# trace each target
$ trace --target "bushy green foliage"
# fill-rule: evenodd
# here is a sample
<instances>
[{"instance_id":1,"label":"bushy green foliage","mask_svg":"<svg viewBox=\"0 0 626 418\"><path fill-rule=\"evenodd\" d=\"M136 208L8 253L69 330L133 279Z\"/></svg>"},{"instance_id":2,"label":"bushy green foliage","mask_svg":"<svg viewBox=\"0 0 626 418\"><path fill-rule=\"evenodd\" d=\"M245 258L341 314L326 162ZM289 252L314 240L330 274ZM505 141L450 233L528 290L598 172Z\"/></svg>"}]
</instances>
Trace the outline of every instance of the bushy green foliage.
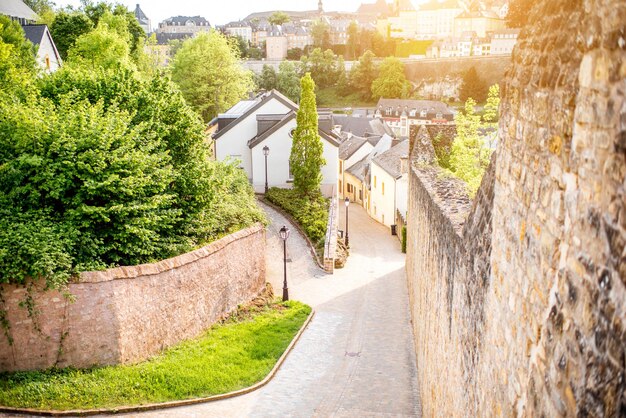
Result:
<instances>
[{"instance_id":1,"label":"bushy green foliage","mask_svg":"<svg viewBox=\"0 0 626 418\"><path fill-rule=\"evenodd\" d=\"M433 44L434 41L428 40L404 40L396 44L395 55L400 58L406 58L412 55L426 55L426 52L429 46Z\"/></svg>"},{"instance_id":2,"label":"bushy green foliage","mask_svg":"<svg viewBox=\"0 0 626 418\"><path fill-rule=\"evenodd\" d=\"M295 219L307 235L316 246L325 240L328 218L328 202L319 192L308 196L303 196L293 189L270 188L265 196L267 200L283 209Z\"/></svg>"},{"instance_id":3,"label":"bushy green foliage","mask_svg":"<svg viewBox=\"0 0 626 418\"><path fill-rule=\"evenodd\" d=\"M309 73L317 86L323 88L336 84L338 75L337 62L337 57L333 51L329 49L323 51L319 48L314 48L308 56L302 56L300 64L302 74Z\"/></svg>"},{"instance_id":4,"label":"bushy green foliage","mask_svg":"<svg viewBox=\"0 0 626 418\"><path fill-rule=\"evenodd\" d=\"M454 176L463 180L467 183L467 186L470 196L474 196L480 186L485 171L489 163L490 157L493 150L487 145L481 135L480 130L486 128L489 124L482 120L480 115L476 114L475 110L476 102L470 98L465 104L464 110L455 116L455 121L457 128L457 135L453 144L449 159L449 170Z\"/></svg>"},{"instance_id":5,"label":"bushy green foliage","mask_svg":"<svg viewBox=\"0 0 626 418\"><path fill-rule=\"evenodd\" d=\"M357 64L352 67L350 75L350 82L354 89L359 92L364 100L368 100L371 99L372 93L372 85L378 74L378 70L374 60L375 56L372 52L368 50L360 58Z\"/></svg>"},{"instance_id":6,"label":"bushy green foliage","mask_svg":"<svg viewBox=\"0 0 626 418\"><path fill-rule=\"evenodd\" d=\"M3 15L0 15L0 92L0 101L5 100L9 100L12 95L16 95L22 98L28 95L31 89L32 82L37 72L37 68L34 54L35 50L33 44L26 40L23 30L20 25L16 22Z\"/></svg>"},{"instance_id":7,"label":"bushy green foliage","mask_svg":"<svg viewBox=\"0 0 626 418\"><path fill-rule=\"evenodd\" d=\"M71 48L79 37L90 32L94 27L93 23L86 14L77 11L73 12L65 11L61 11L56 16L50 27L50 32L55 42L55 44L62 59L67 59L68 53Z\"/></svg>"},{"instance_id":8,"label":"bushy green foliage","mask_svg":"<svg viewBox=\"0 0 626 418\"><path fill-rule=\"evenodd\" d=\"M295 65L292 62L284 61L279 64L279 71L277 75L277 84L275 88L294 102L299 102L301 90L300 82L300 78L297 73Z\"/></svg>"},{"instance_id":9,"label":"bushy green foliage","mask_svg":"<svg viewBox=\"0 0 626 418\"><path fill-rule=\"evenodd\" d=\"M206 123L219 113L225 111L247 95L252 90L254 85L252 73L243 69L238 62L240 58L238 48L232 45L225 36L213 30L185 41L173 59L171 65L172 79L176 82L188 103L192 105L202 116Z\"/></svg>"},{"instance_id":10,"label":"bushy green foliage","mask_svg":"<svg viewBox=\"0 0 626 418\"><path fill-rule=\"evenodd\" d=\"M407 251L407 227L405 226L402 227L401 238L402 238L401 245L401 249L402 253L406 253Z\"/></svg>"},{"instance_id":11,"label":"bushy green foliage","mask_svg":"<svg viewBox=\"0 0 626 418\"><path fill-rule=\"evenodd\" d=\"M322 179L321 168L326 162L323 156L323 147L318 128L318 115L314 90L316 85L308 72L301 80L301 102L296 116L297 124L293 136L293 140L289 162L294 180L294 189L303 195L311 195L319 192Z\"/></svg>"},{"instance_id":12,"label":"bushy green foliage","mask_svg":"<svg viewBox=\"0 0 626 418\"><path fill-rule=\"evenodd\" d=\"M442 168L447 169L451 168L450 162L451 146L451 142L445 138L443 134L439 133L433 140L433 146L435 151L435 155L438 163Z\"/></svg>"},{"instance_id":13,"label":"bushy green foliage","mask_svg":"<svg viewBox=\"0 0 626 418\"><path fill-rule=\"evenodd\" d=\"M150 360L136 364L86 369L57 369L0 374L0 405L11 407L64 410L75 409L113 408L121 406L138 405L210 396L234 391L253 385L266 377L301 328L311 311L309 307L294 300L262 307L242 320L233 319L214 326L198 338L178 344Z\"/></svg>"},{"instance_id":14,"label":"bushy green foliage","mask_svg":"<svg viewBox=\"0 0 626 418\"><path fill-rule=\"evenodd\" d=\"M411 85L406 78L404 64L398 58L392 57L387 57L381 64L379 68L379 75L372 83L371 87L372 97L376 100L382 97L387 98L405 98L410 95Z\"/></svg>"},{"instance_id":15,"label":"bushy green foliage","mask_svg":"<svg viewBox=\"0 0 626 418\"><path fill-rule=\"evenodd\" d=\"M29 279L45 279L48 287L59 287L74 273L84 270L149 262L177 255L264 218L254 201L253 192L244 174L234 166L211 161L209 148L204 142L204 126L168 77L156 77L146 80L130 69L114 71L69 66L38 80L39 93L26 99L0 100L0 276L0 282L24 283Z\"/></svg>"}]
</instances>

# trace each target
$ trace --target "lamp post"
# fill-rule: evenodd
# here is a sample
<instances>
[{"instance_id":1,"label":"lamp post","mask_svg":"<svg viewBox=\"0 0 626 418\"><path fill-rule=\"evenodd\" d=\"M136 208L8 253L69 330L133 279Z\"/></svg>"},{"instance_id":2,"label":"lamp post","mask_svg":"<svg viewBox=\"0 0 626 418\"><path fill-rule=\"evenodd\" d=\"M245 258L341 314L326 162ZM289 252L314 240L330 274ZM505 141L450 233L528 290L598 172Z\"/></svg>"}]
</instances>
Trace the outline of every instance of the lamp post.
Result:
<instances>
[{"instance_id":1,"label":"lamp post","mask_svg":"<svg viewBox=\"0 0 626 418\"><path fill-rule=\"evenodd\" d=\"M268 159L267 161L269 153L270 150L268 146L264 146L263 149L263 153L265 157L265 191L266 195L268 191Z\"/></svg>"},{"instance_id":2,"label":"lamp post","mask_svg":"<svg viewBox=\"0 0 626 418\"><path fill-rule=\"evenodd\" d=\"M346 247L349 247L348 225L349 216L348 218L349 211L348 209L350 204L350 200L349 197L346 197L345 199L346 213L346 223L345 230L346 228L345 237L345 243Z\"/></svg>"},{"instance_id":3,"label":"lamp post","mask_svg":"<svg viewBox=\"0 0 626 418\"><path fill-rule=\"evenodd\" d=\"M287 277L286 264L287 260L286 255L286 242L290 234L290 230L284 225L279 232L280 237L283 241L284 251L284 272L283 295L283 301L288 301L289 299L288 292Z\"/></svg>"}]
</instances>

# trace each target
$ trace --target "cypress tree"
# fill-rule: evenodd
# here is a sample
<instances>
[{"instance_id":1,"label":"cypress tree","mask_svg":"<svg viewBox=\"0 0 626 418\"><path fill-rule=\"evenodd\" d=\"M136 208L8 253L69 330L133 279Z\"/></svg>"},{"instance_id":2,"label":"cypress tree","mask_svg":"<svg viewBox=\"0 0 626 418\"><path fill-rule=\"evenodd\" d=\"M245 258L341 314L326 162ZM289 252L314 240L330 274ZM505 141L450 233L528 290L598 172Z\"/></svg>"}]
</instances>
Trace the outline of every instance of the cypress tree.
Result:
<instances>
[{"instance_id":1,"label":"cypress tree","mask_svg":"<svg viewBox=\"0 0 626 418\"><path fill-rule=\"evenodd\" d=\"M304 196L310 196L319 191L322 178L321 167L326 163L323 157L323 145L318 132L318 117L316 103L316 97L314 92L315 84L309 72L301 80L301 101L297 116L297 126L293 135L293 141L290 158L291 171L294 177L294 189Z\"/></svg>"}]
</instances>

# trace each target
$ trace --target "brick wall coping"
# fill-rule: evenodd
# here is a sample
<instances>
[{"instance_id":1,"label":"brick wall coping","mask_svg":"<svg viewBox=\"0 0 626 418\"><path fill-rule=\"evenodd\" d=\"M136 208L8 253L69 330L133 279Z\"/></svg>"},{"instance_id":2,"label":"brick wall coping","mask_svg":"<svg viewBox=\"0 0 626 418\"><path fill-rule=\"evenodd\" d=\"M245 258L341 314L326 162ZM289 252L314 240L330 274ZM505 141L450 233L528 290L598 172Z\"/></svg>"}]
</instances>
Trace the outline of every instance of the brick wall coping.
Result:
<instances>
[{"instance_id":1,"label":"brick wall coping","mask_svg":"<svg viewBox=\"0 0 626 418\"><path fill-rule=\"evenodd\" d=\"M463 229L472 208L472 202L469 197L466 188L465 182L459 179L452 177L438 166L414 164L412 170L435 204L440 210L443 215L449 220L454 230L460 238L462 235Z\"/></svg>"},{"instance_id":2,"label":"brick wall coping","mask_svg":"<svg viewBox=\"0 0 626 418\"><path fill-rule=\"evenodd\" d=\"M228 235L201 248L172 258L153 263L134 266L127 266L112 268L107 270L86 272L80 273L77 283L99 283L116 280L129 279L154 275L169 271L194 262L200 259L208 257L235 242L264 230L265 228L260 222L250 227Z\"/></svg>"}]
</instances>

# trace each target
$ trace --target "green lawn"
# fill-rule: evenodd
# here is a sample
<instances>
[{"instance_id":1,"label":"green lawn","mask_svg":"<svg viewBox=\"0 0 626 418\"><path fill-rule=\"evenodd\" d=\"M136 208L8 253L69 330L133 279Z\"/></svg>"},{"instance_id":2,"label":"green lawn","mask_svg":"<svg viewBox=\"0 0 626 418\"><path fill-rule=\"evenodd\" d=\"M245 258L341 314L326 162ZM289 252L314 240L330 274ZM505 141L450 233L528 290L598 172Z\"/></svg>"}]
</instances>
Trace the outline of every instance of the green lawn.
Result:
<instances>
[{"instance_id":1,"label":"green lawn","mask_svg":"<svg viewBox=\"0 0 626 418\"><path fill-rule=\"evenodd\" d=\"M344 108L349 107L353 108L366 107L376 107L376 102L364 100L356 93L346 96L339 95L336 87L328 87L323 89L319 89L316 93L318 103L318 107L327 108Z\"/></svg>"},{"instance_id":2,"label":"green lawn","mask_svg":"<svg viewBox=\"0 0 626 418\"><path fill-rule=\"evenodd\" d=\"M291 301L257 309L250 314L239 315L225 323L213 327L198 339L181 343L150 360L136 365L107 367L82 370L70 369L0 374L0 406L61 410L74 409L88 409L136 405L210 396L249 387L267 376L301 327L311 311L311 307Z\"/></svg>"}]
</instances>

